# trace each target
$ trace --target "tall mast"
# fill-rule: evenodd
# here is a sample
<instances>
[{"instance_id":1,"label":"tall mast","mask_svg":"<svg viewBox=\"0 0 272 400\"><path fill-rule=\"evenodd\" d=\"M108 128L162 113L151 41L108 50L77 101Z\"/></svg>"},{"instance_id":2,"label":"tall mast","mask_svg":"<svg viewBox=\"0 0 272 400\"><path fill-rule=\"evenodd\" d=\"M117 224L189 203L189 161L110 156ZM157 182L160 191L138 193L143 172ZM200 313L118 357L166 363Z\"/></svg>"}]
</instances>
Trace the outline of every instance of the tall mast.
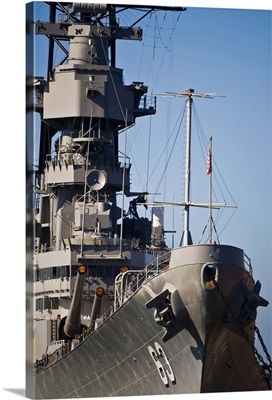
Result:
<instances>
[{"instance_id":1,"label":"tall mast","mask_svg":"<svg viewBox=\"0 0 272 400\"><path fill-rule=\"evenodd\" d=\"M220 96L215 93L195 93L193 89L186 89L184 93L166 92L165 94L157 93L156 92L156 96L161 95L164 97L187 97L186 104L187 118L186 141L186 156L185 179L185 197L184 202L176 205L180 205L184 206L184 224L182 236L181 241L181 246L185 246L193 244L193 243L189 227L189 212L190 206L197 206L206 207L206 205L199 205L191 202L190 197L191 154L191 116L193 97L207 98L212 99L215 97L223 97L225 96ZM210 187L210 202L208 206L210 209L210 213L211 223L212 225L212 220L211 211L213 206L212 204L211 185ZM210 186L212 183L210 179ZM172 205L175 205L173 202ZM210 237L211 239L211 232Z\"/></svg>"},{"instance_id":2,"label":"tall mast","mask_svg":"<svg viewBox=\"0 0 272 400\"><path fill-rule=\"evenodd\" d=\"M184 210L184 228L181 243L181 245L188 245L192 244L192 240L191 235L189 229L189 214L190 192L190 184L191 162L191 115L192 97L192 93L194 93L194 89L186 89L185 92L187 96L187 102L186 106L187 110L187 119L186 142L186 156L185 179L185 200L184 198L186 204Z\"/></svg>"}]
</instances>

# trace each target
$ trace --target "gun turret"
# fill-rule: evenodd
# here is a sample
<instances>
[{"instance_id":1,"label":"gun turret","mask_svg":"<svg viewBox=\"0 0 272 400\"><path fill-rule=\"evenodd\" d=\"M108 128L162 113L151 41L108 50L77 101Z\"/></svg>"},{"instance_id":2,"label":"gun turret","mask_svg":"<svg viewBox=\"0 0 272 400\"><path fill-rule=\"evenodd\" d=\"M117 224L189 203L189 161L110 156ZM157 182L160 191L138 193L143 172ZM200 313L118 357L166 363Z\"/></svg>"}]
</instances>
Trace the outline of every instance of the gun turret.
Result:
<instances>
[{"instance_id":1,"label":"gun turret","mask_svg":"<svg viewBox=\"0 0 272 400\"><path fill-rule=\"evenodd\" d=\"M81 265L78 269L75 286L74 292L69 312L66 318L65 323L63 329L64 334L69 338L73 339L76 335L81 333L81 314L82 294L85 276L86 270L85 266Z\"/></svg>"}]
</instances>

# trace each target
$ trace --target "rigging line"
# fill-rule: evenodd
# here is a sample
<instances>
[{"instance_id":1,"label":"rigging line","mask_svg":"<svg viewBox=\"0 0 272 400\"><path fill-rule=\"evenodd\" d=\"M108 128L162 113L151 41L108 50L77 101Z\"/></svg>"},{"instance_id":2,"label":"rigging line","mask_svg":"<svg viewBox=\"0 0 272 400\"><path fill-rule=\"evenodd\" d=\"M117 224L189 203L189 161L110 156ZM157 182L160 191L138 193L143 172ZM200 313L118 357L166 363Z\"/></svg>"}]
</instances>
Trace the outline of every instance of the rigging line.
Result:
<instances>
[{"instance_id":1,"label":"rigging line","mask_svg":"<svg viewBox=\"0 0 272 400\"><path fill-rule=\"evenodd\" d=\"M126 125L126 118L123 110L122 107L118 93L113 77L109 63L108 55L107 55L104 44L102 39L102 35L100 35L100 39L104 54L106 62L107 60L107 65L109 73L113 87L116 97L118 103L122 116L124 122Z\"/></svg>"},{"instance_id":2,"label":"rigging line","mask_svg":"<svg viewBox=\"0 0 272 400\"><path fill-rule=\"evenodd\" d=\"M195 106L193 102L193 114L196 128L198 136L200 148L202 154L203 164L205 167L206 163L206 153L208 145L208 141L205 135ZM220 191L223 199L225 203L226 202L223 194L217 180L216 174L213 174L213 176L217 182ZM219 202L219 201L213 185L212 190L213 195L217 202ZM214 159L213 154L211 154L212 160Z\"/></svg>"},{"instance_id":3,"label":"rigging line","mask_svg":"<svg viewBox=\"0 0 272 400\"><path fill-rule=\"evenodd\" d=\"M181 16L181 11L177 14L178 16L177 15L177 20L178 22Z\"/></svg>"},{"instance_id":4,"label":"rigging line","mask_svg":"<svg viewBox=\"0 0 272 400\"><path fill-rule=\"evenodd\" d=\"M147 164L147 169L146 184L144 185L143 183L137 167L137 163L134 163L137 173L138 176L142 185L144 191L144 186L146 191L148 190L148 184L149 180L148 178L150 166L150 159L151 131L151 124L152 122L151 117L150 115L149 124L148 144ZM138 80L139 80L140 72L142 64L143 55L144 49L144 47L142 47L141 55L139 72L138 76ZM134 135L134 140L131 139L133 146L135 142L135 136L138 134L139 130L139 126L137 132L136 130L136 135ZM155 59L155 45L154 47L153 56L153 60ZM128 144L128 146L131 152L132 155L133 153L130 144ZM154 68L154 61L152 61L151 67L152 65ZM151 16L150 14L149 21L151 20Z\"/></svg>"},{"instance_id":5,"label":"rigging line","mask_svg":"<svg viewBox=\"0 0 272 400\"><path fill-rule=\"evenodd\" d=\"M215 159L213 155L212 154L212 159L213 163L216 167L218 174L219 174L224 185L232 200L235 204L236 206L236 203L227 186L222 176L218 167ZM225 197L223 193L216 174L214 174L215 179L222 197L226 203ZM204 163L205 161L205 155L204 157ZM197 115L197 112L196 113ZM199 122L200 124L200 121ZM200 125L201 127L201 124Z\"/></svg>"},{"instance_id":6,"label":"rigging line","mask_svg":"<svg viewBox=\"0 0 272 400\"><path fill-rule=\"evenodd\" d=\"M226 210L223 206L223 208L219 210L217 215L216 216L215 222L217 225L220 221L224 213L225 209Z\"/></svg>"},{"instance_id":7,"label":"rigging line","mask_svg":"<svg viewBox=\"0 0 272 400\"><path fill-rule=\"evenodd\" d=\"M201 125L199 117L195 108L194 106L194 111L196 126L198 122L200 129L201 127L201 132L203 135L203 141L206 145L206 147L208 143L205 134L204 136L204 131ZM216 167L217 171L221 177L222 180L231 198L235 205L236 205L236 203L229 191L226 185L218 167L214 158L213 153L212 155L212 159L213 163ZM225 211L225 208L222 208L219 212L216 217L216 224L218 224L222 218L223 215ZM225 197L223 193L216 174L213 175L216 181L218 188L225 203L226 203ZM236 212L236 209L235 209L220 232L219 235L220 236L222 232L226 229L227 226L230 222L233 217L235 212ZM206 161L205 156L201 148L203 158L204 160L204 164ZM218 202L216 194L214 188L213 189L213 193L215 197Z\"/></svg>"},{"instance_id":8,"label":"rigging line","mask_svg":"<svg viewBox=\"0 0 272 400\"><path fill-rule=\"evenodd\" d=\"M166 124L166 146L167 144L165 155L165 163L169 155L168 154L169 149L168 147L169 141L169 137L171 118L171 110L172 102L167 100ZM168 72L169 70L168 79L168 86L171 87L172 80L173 64L173 60L172 45L169 59ZM163 197L166 198L167 188L167 174L166 172L164 179L164 184Z\"/></svg>"},{"instance_id":9,"label":"rigging line","mask_svg":"<svg viewBox=\"0 0 272 400\"><path fill-rule=\"evenodd\" d=\"M123 14L122 15L124 21L127 19L129 22L129 28L132 28L141 21L145 18L150 14L154 13L154 9L151 8L151 9L147 11L140 9L135 9L135 11L143 13L135 22L136 14L130 11L128 11L130 10L125 8L121 11L127 11L127 15ZM129 17L130 15L132 16L130 21Z\"/></svg>"},{"instance_id":10,"label":"rigging line","mask_svg":"<svg viewBox=\"0 0 272 400\"><path fill-rule=\"evenodd\" d=\"M42 8L44 8L43 5L44 7L44 3L42 2L36 2L32 3L34 4L34 9L35 17L36 15L41 9Z\"/></svg>"},{"instance_id":11,"label":"rigging line","mask_svg":"<svg viewBox=\"0 0 272 400\"><path fill-rule=\"evenodd\" d=\"M140 79L140 77L142 66L143 57L145 46L141 41L142 45L142 48L140 62L139 69L138 78L138 82ZM149 22L151 21L152 15L151 13L149 17ZM147 30L149 29L149 25L149 24L145 26L147 26ZM143 36L146 37L146 34Z\"/></svg>"},{"instance_id":12,"label":"rigging line","mask_svg":"<svg viewBox=\"0 0 272 400\"><path fill-rule=\"evenodd\" d=\"M216 167L220 176L227 191L235 205L237 205L227 186L217 165L215 160L213 160L215 165L216 165Z\"/></svg>"},{"instance_id":13,"label":"rigging line","mask_svg":"<svg viewBox=\"0 0 272 400\"><path fill-rule=\"evenodd\" d=\"M163 27L163 25L166 20L166 15L168 15L170 14L166 11L162 20L162 25L160 26L160 30L163 31L171 31L174 29L171 25L171 27ZM144 27L148 27L148 26L143 20L143 25ZM180 16L179 14L179 16L176 20L176 22L179 20ZM173 13L176 15L177 15L177 13ZM151 25L151 28L154 28L154 26L152 27ZM171 24L172 25L173 25L172 21ZM174 19L173 17L172 20ZM144 35L147 36L149 35Z\"/></svg>"},{"instance_id":14,"label":"rigging line","mask_svg":"<svg viewBox=\"0 0 272 400\"><path fill-rule=\"evenodd\" d=\"M193 114L196 127L198 135L201 153L202 153L202 157L204 164L205 166L206 164L206 151L209 143L207 139L200 121L200 119L198 115L197 110L193 102Z\"/></svg>"},{"instance_id":15,"label":"rigging line","mask_svg":"<svg viewBox=\"0 0 272 400\"><path fill-rule=\"evenodd\" d=\"M198 115L195 106L194 108L194 117L197 129L199 140L200 141L201 140L200 135L201 133L202 135L202 141L205 145L206 149L208 144L208 143ZM220 209L216 216L215 222L214 223L218 224L220 221L225 211L225 208L221 208L223 209ZM223 193L216 174L214 172L213 177L214 177L217 184L217 186L220 192L224 202L226 203L225 197ZM200 146L204 163L206 163L205 154L202 147L200 142ZM213 194L217 202L219 202L217 194L214 187L212 188ZM213 154L212 155L213 164L215 162ZM229 223L227 222L226 226Z\"/></svg>"},{"instance_id":16,"label":"rigging line","mask_svg":"<svg viewBox=\"0 0 272 400\"><path fill-rule=\"evenodd\" d=\"M167 46L164 42L164 40L167 40L167 38L163 38L161 34L162 28L163 30L163 25L166 19L166 16L167 12L165 12L165 13L162 24L160 27L160 29L158 31L158 38L161 42L163 47L166 49L168 49L169 40L171 39L171 35L170 38L168 40ZM173 30L175 28L172 28L172 32Z\"/></svg>"},{"instance_id":17,"label":"rigging line","mask_svg":"<svg viewBox=\"0 0 272 400\"><path fill-rule=\"evenodd\" d=\"M142 66L143 56L144 51L144 47L142 47L141 50L140 59L139 66L138 75L138 79L136 80L140 81L141 70Z\"/></svg>"},{"instance_id":18,"label":"rigging line","mask_svg":"<svg viewBox=\"0 0 272 400\"><path fill-rule=\"evenodd\" d=\"M122 23L124 27L125 26L131 26L135 20L136 16L135 10L132 11L131 9L125 7L121 10L116 10L115 13L117 14L122 13L119 19L118 24L120 27Z\"/></svg>"},{"instance_id":19,"label":"rigging line","mask_svg":"<svg viewBox=\"0 0 272 400\"><path fill-rule=\"evenodd\" d=\"M157 21L157 16L155 13L155 23L153 39L153 44L152 49L153 47L152 57L148 72L147 77L147 82L149 79L149 77L151 73L151 69L152 71L152 77L154 77L155 56L156 52L156 39ZM154 87L154 84L151 86Z\"/></svg>"},{"instance_id":20,"label":"rigging line","mask_svg":"<svg viewBox=\"0 0 272 400\"><path fill-rule=\"evenodd\" d=\"M146 193L148 190L149 177L150 161L150 154L151 136L151 128L152 120L150 115L149 119L149 123L148 142L148 151L147 162L147 166L146 185ZM156 47L155 42L155 34L154 36L154 45L152 57L152 61L151 65L153 69L153 73L152 76L154 76L155 58L155 51ZM155 20L157 24L157 16L155 13ZM154 88L154 83L153 86Z\"/></svg>"},{"instance_id":21,"label":"rigging line","mask_svg":"<svg viewBox=\"0 0 272 400\"><path fill-rule=\"evenodd\" d=\"M185 102L183 109L182 109L180 114L172 131L169 137L169 142L173 134L174 133L180 117L182 122L184 115L186 107L186 103ZM158 160L149 178L149 182L152 177L163 155L165 151L165 150L169 143L167 143L164 147Z\"/></svg>"},{"instance_id":22,"label":"rigging line","mask_svg":"<svg viewBox=\"0 0 272 400\"><path fill-rule=\"evenodd\" d=\"M58 6L58 7L56 6L56 9L61 12L65 15L66 15L67 20L63 22L65 22L69 21L69 16L68 7L66 8L63 6L62 5L60 2L56 2L56 3Z\"/></svg>"},{"instance_id":23,"label":"rigging line","mask_svg":"<svg viewBox=\"0 0 272 400\"><path fill-rule=\"evenodd\" d=\"M235 209L233 209L233 211L231 215L224 226L221 230L219 234L219 236L221 235L224 230L225 230L227 226L230 222L234 215L237 210L237 208Z\"/></svg>"},{"instance_id":24,"label":"rigging line","mask_svg":"<svg viewBox=\"0 0 272 400\"><path fill-rule=\"evenodd\" d=\"M227 187L226 183L225 183L223 178L218 167L215 159L212 153L212 161L215 166L217 171L220 176L222 181L230 196L235 205L236 205L236 203L233 197L230 193L229 189ZM195 117L197 117L197 119L198 123L201 128L201 132L203 132L203 141L206 145L207 147L208 143L207 140L204 134L203 128L202 128L198 114L195 108L194 109ZM218 187L218 191L219 190L224 201L225 202L226 202L225 197L218 179L216 174L214 174L214 177ZM202 154L204 162L205 163L206 163L205 154L202 150ZM213 188L213 192L216 197L216 194Z\"/></svg>"},{"instance_id":25,"label":"rigging line","mask_svg":"<svg viewBox=\"0 0 272 400\"><path fill-rule=\"evenodd\" d=\"M169 39L168 38L168 43L166 48L165 46L165 50L163 55L162 58L157 74L156 78L154 82L154 87L155 85L156 84L159 77L160 72L166 55L167 50L169 52L170 52L169 45L170 44L172 43L172 38L176 29L177 23L177 21L174 27L171 35Z\"/></svg>"},{"instance_id":26,"label":"rigging line","mask_svg":"<svg viewBox=\"0 0 272 400\"><path fill-rule=\"evenodd\" d=\"M175 147L176 142L180 131L180 127L182 123L184 114L185 112L185 108L187 107L184 107L184 112L179 125L177 131L172 147L166 164L163 171L161 175L161 178L159 182L155 191L155 193L157 193L161 184L163 177L163 176L165 172L168 167L169 161L170 163L171 156ZM154 198L156 196L153 196L153 200Z\"/></svg>"},{"instance_id":27,"label":"rigging line","mask_svg":"<svg viewBox=\"0 0 272 400\"><path fill-rule=\"evenodd\" d=\"M145 185L144 184L142 180L141 175L137 166L138 164L141 165L141 163L140 162L136 162L139 160L139 158L136 146L135 148L135 143L136 141L131 137L132 138L128 138L128 148L130 152L130 158L132 159L133 163L133 168L135 168L137 175L140 181L142 187L144 188ZM142 119L141 118L140 123L137 127L138 127L136 134L134 137L138 134L140 127L142 123ZM138 160L136 160L135 156L132 154L136 154L138 159Z\"/></svg>"},{"instance_id":28,"label":"rigging line","mask_svg":"<svg viewBox=\"0 0 272 400\"><path fill-rule=\"evenodd\" d=\"M163 43L161 35L158 38L154 33L150 36L147 34L144 35L145 38L149 37L150 38L152 37L154 40L153 45L148 45L146 41L142 42L141 43L144 50L144 47L152 47L153 49L153 56L154 54L155 48L158 49L164 48L165 50L163 56L162 54L162 58L154 83L154 87L159 77L159 76L164 60L167 50L169 53L169 42L171 45L172 38L177 26L178 19L177 19L173 28L171 28L172 33L168 39L168 43L162 47L161 48L158 44L158 39ZM153 33L156 28L160 34L161 29L163 29L162 26L158 27L158 23L157 16L155 13L155 22L156 22L153 28ZM153 64L151 63L150 67L148 71L147 78L146 80L148 81L150 74L151 69ZM147 26L147 30L149 30L151 25L150 24L152 15L150 15L149 22ZM141 60L140 69L142 65L142 58ZM143 57L143 53L142 51L142 55Z\"/></svg>"},{"instance_id":29,"label":"rigging line","mask_svg":"<svg viewBox=\"0 0 272 400\"><path fill-rule=\"evenodd\" d=\"M131 28L141 21L142 20L148 15L153 13L153 10L152 9L147 12L135 22L129 27Z\"/></svg>"},{"instance_id":30,"label":"rigging line","mask_svg":"<svg viewBox=\"0 0 272 400\"><path fill-rule=\"evenodd\" d=\"M193 108L192 106L193 112L195 123L198 129L200 134L201 134L202 141L205 147L209 146L208 145L208 141L204 133L203 127L202 127L199 116L198 115L197 110L193 101ZM205 161L205 158L203 154L202 152L203 158Z\"/></svg>"},{"instance_id":31,"label":"rigging line","mask_svg":"<svg viewBox=\"0 0 272 400\"><path fill-rule=\"evenodd\" d=\"M217 238L217 243L220 244L219 236L217 232L216 226L212 217L211 218L211 222L213 226L213 228ZM210 239L209 237L208 239Z\"/></svg>"},{"instance_id":32,"label":"rigging line","mask_svg":"<svg viewBox=\"0 0 272 400\"><path fill-rule=\"evenodd\" d=\"M165 143L166 143L165 154L165 163L166 163L168 158L168 154L169 148L168 149L169 141L169 136L170 118L170 109L169 105L171 105L171 102L167 102L167 111L166 126ZM163 198L166 198L167 184L167 172L164 177L164 185L163 194Z\"/></svg>"},{"instance_id":33,"label":"rigging line","mask_svg":"<svg viewBox=\"0 0 272 400\"><path fill-rule=\"evenodd\" d=\"M143 174L140 174L139 170L137 166L138 164L141 165L140 159L138 156L137 148L135 146L135 141L132 137L128 137L127 140L127 145L129 152L127 153L131 155L126 157L132 160L132 168L135 168L137 176L139 180L144 191L145 184L144 183L142 179ZM132 154L136 154L137 155L136 159L135 156ZM119 153L123 153L121 152L119 151ZM140 124L142 121L141 119Z\"/></svg>"}]
</instances>

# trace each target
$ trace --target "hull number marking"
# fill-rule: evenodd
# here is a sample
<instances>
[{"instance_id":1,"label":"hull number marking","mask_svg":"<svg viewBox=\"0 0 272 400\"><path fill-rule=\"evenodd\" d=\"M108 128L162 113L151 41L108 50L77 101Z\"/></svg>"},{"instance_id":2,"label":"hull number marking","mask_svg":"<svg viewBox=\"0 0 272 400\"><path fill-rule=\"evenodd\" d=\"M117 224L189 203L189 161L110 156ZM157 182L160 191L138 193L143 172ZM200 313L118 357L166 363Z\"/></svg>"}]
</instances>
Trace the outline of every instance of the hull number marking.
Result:
<instances>
[{"instance_id":1,"label":"hull number marking","mask_svg":"<svg viewBox=\"0 0 272 400\"><path fill-rule=\"evenodd\" d=\"M148 350L156 366L160 376L165 386L169 386L169 378L172 383L175 383L175 377L172 368L168 359L164 351L160 345L156 342L154 344L155 350L152 346L148 346ZM164 363L164 367L162 363L162 361Z\"/></svg>"}]
</instances>

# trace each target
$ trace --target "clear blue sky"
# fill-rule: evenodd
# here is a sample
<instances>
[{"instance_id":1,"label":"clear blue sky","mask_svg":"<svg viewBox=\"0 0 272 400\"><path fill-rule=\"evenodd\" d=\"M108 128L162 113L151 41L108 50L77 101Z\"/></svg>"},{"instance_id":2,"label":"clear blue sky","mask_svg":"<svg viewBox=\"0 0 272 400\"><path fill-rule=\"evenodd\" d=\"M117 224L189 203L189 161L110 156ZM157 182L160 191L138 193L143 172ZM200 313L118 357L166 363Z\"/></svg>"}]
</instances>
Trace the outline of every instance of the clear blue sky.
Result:
<instances>
[{"instance_id":1,"label":"clear blue sky","mask_svg":"<svg viewBox=\"0 0 272 400\"><path fill-rule=\"evenodd\" d=\"M167 14L161 36L155 41L157 49L153 52L153 28L156 24L144 21L141 25L147 36L142 43L121 44L117 57L117 65L124 69L125 83L129 84L134 80L142 80L154 92L181 91L190 86L197 92L217 92L228 97L212 100L195 99L195 103L206 137L213 136L213 154L225 181L239 208L220 237L222 243L228 243L243 248L252 260L255 278L262 282L261 294L270 301L269 308L260 309L257 322L271 355L271 104L271 11L257 11L193 8L189 6L216 7L218 2L224 7L243 7L271 9L270 1L247 2L236 0L223 1L187 0L184 5L189 9L182 14L173 32L176 17ZM24 388L24 304L25 292L24 201L24 157L25 153L24 138L24 52L25 46L24 27L24 1L20 0L12 8L12 24L8 17L9 9L5 11L4 28L2 75L2 106L4 118L2 132L4 154L1 158L1 172L2 190L1 207L3 211L2 228L5 238L2 242L2 269L12 268L12 281L10 275L5 275L1 291L2 321L9 321L11 313L17 329L1 329L1 343L16 342L17 362L11 357L9 348L2 350L6 368L2 376L1 388ZM169 133L173 129L184 103L184 99L173 99L157 98L157 115L152 118L150 171L152 171ZM138 122L137 126L128 132L132 157L142 169L133 169L132 190L142 190L146 182L146 163L147 145L143 145L149 134L149 118ZM167 178L160 188L161 195L157 200L179 201L181 196L183 152L179 152L181 146L175 146L173 163L167 173ZM194 179L192 186L192 200L204 202L209 190L205 171L205 164L198 148L198 140L195 135L195 151L193 155ZM193 240L197 241L207 218L206 212L191 212ZM150 184L150 190L157 187L161 170L157 169ZM175 229L181 229L181 210L175 210ZM15 393L2 390L3 398L17 398ZM172 46L169 51L168 41L169 35L173 35ZM161 27L163 12L156 23ZM166 221L171 226L171 214ZM172 145L170 140L168 152ZM135 150L133 143L135 137Z\"/></svg>"}]
</instances>

